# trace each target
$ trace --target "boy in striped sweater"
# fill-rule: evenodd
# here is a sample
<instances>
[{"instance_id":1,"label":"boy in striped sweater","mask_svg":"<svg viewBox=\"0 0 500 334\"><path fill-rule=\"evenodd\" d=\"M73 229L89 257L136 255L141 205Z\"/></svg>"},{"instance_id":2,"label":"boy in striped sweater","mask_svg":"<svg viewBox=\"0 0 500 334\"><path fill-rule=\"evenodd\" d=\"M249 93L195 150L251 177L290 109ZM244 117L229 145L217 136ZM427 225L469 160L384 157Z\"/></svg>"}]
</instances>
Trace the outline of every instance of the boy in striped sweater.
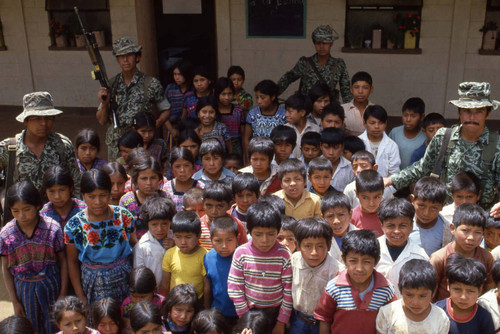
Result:
<instances>
[{"instance_id":1,"label":"boy in striped sweater","mask_svg":"<svg viewBox=\"0 0 500 334\"><path fill-rule=\"evenodd\" d=\"M249 242L237 248L234 254L228 281L228 293L235 306L239 318L253 308L263 309L275 323L272 334L283 334L290 317L292 309L292 296L291 292L292 280L292 271L290 262L291 254L287 247L280 244L276 239L281 227L281 220L280 213L273 207L266 203L254 203L247 211L247 228L252 238Z\"/></svg>"}]
</instances>

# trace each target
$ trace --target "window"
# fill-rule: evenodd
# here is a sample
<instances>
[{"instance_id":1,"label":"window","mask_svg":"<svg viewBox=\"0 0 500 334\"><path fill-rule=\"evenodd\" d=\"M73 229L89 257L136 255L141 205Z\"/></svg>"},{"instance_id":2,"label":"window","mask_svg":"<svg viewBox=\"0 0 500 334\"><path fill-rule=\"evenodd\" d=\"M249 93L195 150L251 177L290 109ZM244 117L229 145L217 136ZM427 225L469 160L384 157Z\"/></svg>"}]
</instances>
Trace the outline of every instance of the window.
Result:
<instances>
[{"instance_id":1,"label":"window","mask_svg":"<svg viewBox=\"0 0 500 334\"><path fill-rule=\"evenodd\" d=\"M500 23L500 0L488 0L487 5L484 24L480 31L482 32L482 40L481 47L478 53L485 55L500 55L500 45L499 40L498 27Z\"/></svg>"}]
</instances>

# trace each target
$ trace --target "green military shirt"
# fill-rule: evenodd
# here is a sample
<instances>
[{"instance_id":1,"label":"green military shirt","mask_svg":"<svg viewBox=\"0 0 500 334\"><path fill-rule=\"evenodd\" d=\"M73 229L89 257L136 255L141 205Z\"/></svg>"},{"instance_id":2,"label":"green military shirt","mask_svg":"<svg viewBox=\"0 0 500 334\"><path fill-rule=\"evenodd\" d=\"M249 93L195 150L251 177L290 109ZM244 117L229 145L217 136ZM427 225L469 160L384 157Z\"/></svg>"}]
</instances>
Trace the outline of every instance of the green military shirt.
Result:
<instances>
[{"instance_id":1,"label":"green military shirt","mask_svg":"<svg viewBox=\"0 0 500 334\"><path fill-rule=\"evenodd\" d=\"M479 204L485 208L491 207L496 200L496 196L500 182L500 140L497 142L495 155L491 165L488 169L487 175L483 175L483 162L481 158L482 151L489 141L489 131L486 126L483 132L476 142L469 142L464 140L461 135L461 126L455 131L453 131L450 140L449 146L454 144L454 148L451 150L447 164L445 160L440 177L447 187L448 191L448 200L451 201L451 193L449 190L453 177L458 173L462 171L471 171L483 181L483 185L481 197ZM408 186L412 183L417 182L421 177L430 175L436 163L444 136L446 128L440 128L430 143L423 158L410 166L391 177L395 188L398 189Z\"/></svg>"},{"instance_id":2,"label":"green military shirt","mask_svg":"<svg viewBox=\"0 0 500 334\"><path fill-rule=\"evenodd\" d=\"M281 77L277 83L280 88L280 94L292 83L300 78L300 92L306 96L311 88L316 84L321 82L308 59L312 59L318 70L330 88L333 96L339 103L339 91L336 89L337 83L340 88L340 94L344 103L350 102L353 98L350 89L350 79L346 65L343 59L330 56L326 64L323 66L318 65L317 54L310 57L301 57L295 66Z\"/></svg>"}]
</instances>

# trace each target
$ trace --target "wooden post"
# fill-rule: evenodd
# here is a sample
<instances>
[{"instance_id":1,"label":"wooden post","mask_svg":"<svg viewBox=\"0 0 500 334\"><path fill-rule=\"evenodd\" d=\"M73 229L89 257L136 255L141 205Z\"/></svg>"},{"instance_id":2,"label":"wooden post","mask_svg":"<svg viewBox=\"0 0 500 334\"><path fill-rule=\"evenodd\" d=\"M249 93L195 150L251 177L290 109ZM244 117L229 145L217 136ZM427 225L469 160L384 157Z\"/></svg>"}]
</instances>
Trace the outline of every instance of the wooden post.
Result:
<instances>
[{"instance_id":1,"label":"wooden post","mask_svg":"<svg viewBox=\"0 0 500 334\"><path fill-rule=\"evenodd\" d=\"M142 46L142 55L140 63L140 67L141 71L154 77L158 77L158 61L157 44L154 5L154 0L135 0L136 19L138 40L138 44Z\"/></svg>"}]
</instances>

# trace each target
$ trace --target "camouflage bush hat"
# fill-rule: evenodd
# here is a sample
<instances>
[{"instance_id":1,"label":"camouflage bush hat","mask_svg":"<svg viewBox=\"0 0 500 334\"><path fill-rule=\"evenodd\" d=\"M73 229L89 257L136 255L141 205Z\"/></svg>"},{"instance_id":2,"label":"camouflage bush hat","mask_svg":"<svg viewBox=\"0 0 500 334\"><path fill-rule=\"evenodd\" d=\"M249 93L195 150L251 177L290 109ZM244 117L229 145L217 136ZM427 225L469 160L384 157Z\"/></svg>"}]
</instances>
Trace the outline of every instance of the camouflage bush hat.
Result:
<instances>
[{"instance_id":1,"label":"camouflage bush hat","mask_svg":"<svg viewBox=\"0 0 500 334\"><path fill-rule=\"evenodd\" d=\"M112 52L114 56L118 56L125 55L127 54L140 52L142 48L142 46L138 45L135 44L130 37L123 37L116 39L113 43L113 50Z\"/></svg>"},{"instance_id":2,"label":"camouflage bush hat","mask_svg":"<svg viewBox=\"0 0 500 334\"><path fill-rule=\"evenodd\" d=\"M448 102L452 104L459 108L463 108L470 109L474 108L491 107L495 110L500 105L500 101L492 100L490 98L490 84L486 82L464 82L459 85L458 92L459 96L458 100L452 100Z\"/></svg>"},{"instance_id":3,"label":"camouflage bush hat","mask_svg":"<svg viewBox=\"0 0 500 334\"><path fill-rule=\"evenodd\" d=\"M23 100L24 111L16 117L16 120L22 123L26 120L27 117L34 116L54 116L59 115L63 113L63 111L54 108L52 98L49 92L35 92L24 95Z\"/></svg>"},{"instance_id":4,"label":"camouflage bush hat","mask_svg":"<svg viewBox=\"0 0 500 334\"><path fill-rule=\"evenodd\" d=\"M323 42L324 43L332 43L339 38L339 36L337 32L329 25L319 25L312 33L312 37L313 41Z\"/></svg>"}]
</instances>

